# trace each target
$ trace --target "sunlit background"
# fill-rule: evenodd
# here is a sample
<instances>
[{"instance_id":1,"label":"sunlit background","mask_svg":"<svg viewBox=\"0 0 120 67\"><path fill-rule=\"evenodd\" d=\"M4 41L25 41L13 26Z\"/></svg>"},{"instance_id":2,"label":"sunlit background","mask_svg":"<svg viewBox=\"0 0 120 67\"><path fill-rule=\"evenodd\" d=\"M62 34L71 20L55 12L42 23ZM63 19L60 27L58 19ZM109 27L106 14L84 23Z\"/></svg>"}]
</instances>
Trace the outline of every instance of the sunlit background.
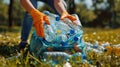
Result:
<instances>
[{"instance_id":1,"label":"sunlit background","mask_svg":"<svg viewBox=\"0 0 120 67\"><path fill-rule=\"evenodd\" d=\"M92 1L90 0L85 0L85 3L89 5L88 6L89 8L92 4ZM38 6L43 6L44 3L39 1L38 4ZM10 1L8 0L4 0L5 3L9 4ZM79 3L79 0L75 0L75 3Z\"/></svg>"},{"instance_id":2,"label":"sunlit background","mask_svg":"<svg viewBox=\"0 0 120 67\"><path fill-rule=\"evenodd\" d=\"M82 24L84 25L82 26L93 27L105 27L116 28L120 26L119 17L120 13L119 12L120 10L118 6L119 6L119 2L120 2L119 0L112 1L106 0L99 0L101 1L93 0L71 0L75 2L71 3L70 4L68 0L65 0L67 4L67 9L70 14L74 13L78 14ZM12 23L14 22L14 24L20 25L21 24L24 10L20 4L19 0L15 0L13 7L10 9L14 10L13 15L15 16L12 16L14 20L14 21L10 22ZM10 0L0 0L6 5L3 8L2 6L0 7L5 9L1 10L2 11L4 11L4 14L1 13L1 17L3 14L3 16L4 17L0 18L6 22L9 21L9 17L10 19L9 15L6 14L11 11L6 10L10 7L8 7L10 3ZM38 1L38 9L41 11L46 10L50 10L48 11L54 12L50 7L42 2ZM19 11L20 16L17 16L18 12L16 11ZM16 21L17 21L17 23L15 23ZM17 20L19 20L19 23L18 21Z\"/></svg>"}]
</instances>

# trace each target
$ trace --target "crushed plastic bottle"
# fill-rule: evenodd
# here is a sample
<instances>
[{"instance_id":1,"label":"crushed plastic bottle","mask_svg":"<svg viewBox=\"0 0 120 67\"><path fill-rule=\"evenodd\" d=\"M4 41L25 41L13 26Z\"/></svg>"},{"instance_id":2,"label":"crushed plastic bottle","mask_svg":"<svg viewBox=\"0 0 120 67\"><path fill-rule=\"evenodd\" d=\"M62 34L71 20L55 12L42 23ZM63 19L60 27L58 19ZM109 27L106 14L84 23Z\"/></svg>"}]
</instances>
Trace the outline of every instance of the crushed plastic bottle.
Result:
<instances>
[{"instance_id":1,"label":"crushed plastic bottle","mask_svg":"<svg viewBox=\"0 0 120 67\"><path fill-rule=\"evenodd\" d=\"M60 30L57 30L56 40L55 38L56 42L60 44L61 42L65 42L67 40L67 36L63 34L62 34Z\"/></svg>"},{"instance_id":2,"label":"crushed plastic bottle","mask_svg":"<svg viewBox=\"0 0 120 67\"><path fill-rule=\"evenodd\" d=\"M86 42L85 43L82 37L83 37L83 30L82 30L82 26L80 20L78 19L78 16L75 14L73 16L75 16L77 18L77 20L74 21L74 22L77 22L77 24L76 25L72 23L72 21L67 18L64 21L60 20L60 18L59 15L54 14L49 12L45 12L45 14L47 15L50 21L50 25L44 24L44 33L45 33L45 38L41 38L41 37L39 37L36 35L36 31L33 32L32 36L30 41L30 51L31 51L31 53L34 53L35 56L41 59L42 56L42 60L44 58L45 64L47 62L47 59L45 59L45 58L49 58L49 56L53 59L50 59L48 63L50 62L52 62L52 65L55 65L57 61L60 61L61 62L61 60L66 60L66 61L69 61L69 60L73 62L77 62L75 58L78 57L80 58L80 61L78 61L78 62L83 62L83 63L86 63L87 61L89 61L90 64L92 63L92 60L87 60L88 58L87 58L87 54L89 54L90 52L94 52L98 54L102 54L103 52L107 51L106 46L111 46L108 42L99 45L99 42L96 41L96 43L92 44L91 43L86 43ZM113 47L117 47L120 48L120 44L119 45L113 45ZM61 57L60 60L57 59L57 57L59 57L60 56ZM74 50L74 53L72 53L72 50ZM74 59L71 60L70 58L74 58ZM51 52L49 50L51 50ZM81 52L79 50L81 50ZM17 58L15 57L15 58ZM71 53L70 53L71 52ZM9 59L8 59L9 60ZM52 61L51 61L52 60ZM57 61L56 61L57 60Z\"/></svg>"},{"instance_id":3,"label":"crushed plastic bottle","mask_svg":"<svg viewBox=\"0 0 120 67\"><path fill-rule=\"evenodd\" d=\"M77 19L73 22L78 22L76 23L81 29L82 27L82 25L80 20L79 19L78 15L76 14L71 14Z\"/></svg>"},{"instance_id":4,"label":"crushed plastic bottle","mask_svg":"<svg viewBox=\"0 0 120 67\"><path fill-rule=\"evenodd\" d=\"M66 60L66 62L69 58L70 60L71 55L68 54L64 52L44 52L43 56L44 54L44 58L50 59L54 59L54 61L59 61L56 59L55 58L59 57L60 59L59 60L61 61Z\"/></svg>"},{"instance_id":5,"label":"crushed plastic bottle","mask_svg":"<svg viewBox=\"0 0 120 67\"><path fill-rule=\"evenodd\" d=\"M77 24L78 25L73 25L72 21L69 20L69 19L65 21L60 20L60 19L59 15L53 14L47 11L43 12L47 15L50 20L50 25L44 24L44 28L45 38L43 38L36 36L36 32L34 32L31 38L30 44L30 48L31 52L32 52L39 57L39 55L43 55L45 57L50 56L54 56L52 55L56 56L60 55L62 56L66 56L66 58L75 57L75 55L78 56L78 55L81 56L81 54L76 54L70 55L64 52L67 50L69 52L70 50L70 52L74 49L74 45L77 44L77 47L83 51L82 53L84 53L85 52L83 48L85 47L85 44L83 40L82 39L83 32L80 24L79 20L76 20ZM47 51L50 47L51 49L53 52L53 53L49 53L49 50L47 53ZM55 51L59 51L61 53L58 53ZM56 52L55 54L54 51Z\"/></svg>"},{"instance_id":6,"label":"crushed plastic bottle","mask_svg":"<svg viewBox=\"0 0 120 67\"><path fill-rule=\"evenodd\" d=\"M66 34L70 31L70 27L68 25L61 21L57 19L56 20L55 26L57 27L57 30L61 30L61 32L62 34ZM59 16L59 18L60 18L60 17Z\"/></svg>"},{"instance_id":7,"label":"crushed plastic bottle","mask_svg":"<svg viewBox=\"0 0 120 67\"><path fill-rule=\"evenodd\" d=\"M46 58L50 57L53 58L57 57L61 57L63 60L63 58L68 61L68 59L72 58L70 57L75 57L80 56L78 57L83 57L83 59L86 59L86 55L84 54L83 56L82 53L78 52L73 54L68 54L64 52L44 52L44 57ZM50 59L50 58L49 58L49 59Z\"/></svg>"},{"instance_id":8,"label":"crushed plastic bottle","mask_svg":"<svg viewBox=\"0 0 120 67\"><path fill-rule=\"evenodd\" d=\"M50 42L54 41L55 37L55 34L51 26L46 24L44 26L45 30L44 34L45 32L45 37L46 41Z\"/></svg>"},{"instance_id":9,"label":"crushed plastic bottle","mask_svg":"<svg viewBox=\"0 0 120 67\"><path fill-rule=\"evenodd\" d=\"M82 28L82 26L80 21L77 15L75 14L73 14L74 18L75 16L77 20L76 20L72 22L70 19L66 18L63 20L63 21L73 29L74 29L77 34L78 32L83 30L81 30ZM72 23L75 22L76 22L76 24Z\"/></svg>"},{"instance_id":10,"label":"crushed plastic bottle","mask_svg":"<svg viewBox=\"0 0 120 67\"><path fill-rule=\"evenodd\" d=\"M60 17L59 16L59 15L51 13L48 11L43 11L43 14L44 12L47 16L48 14L48 16L51 20L55 21L53 20L56 20L56 17ZM51 18L52 18L53 19L51 19ZM59 19L60 18L58 18L58 19Z\"/></svg>"}]
</instances>

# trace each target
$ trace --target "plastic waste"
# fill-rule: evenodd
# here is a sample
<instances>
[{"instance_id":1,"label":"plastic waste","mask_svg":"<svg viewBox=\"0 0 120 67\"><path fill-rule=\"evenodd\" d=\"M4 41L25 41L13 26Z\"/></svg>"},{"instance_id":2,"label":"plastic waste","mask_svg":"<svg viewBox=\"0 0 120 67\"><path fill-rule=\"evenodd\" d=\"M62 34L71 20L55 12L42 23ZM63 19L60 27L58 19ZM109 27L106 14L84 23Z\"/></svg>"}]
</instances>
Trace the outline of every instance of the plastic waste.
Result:
<instances>
[{"instance_id":1,"label":"plastic waste","mask_svg":"<svg viewBox=\"0 0 120 67\"><path fill-rule=\"evenodd\" d=\"M67 61L71 58L74 57L78 57L76 56L82 57L83 55L79 52L72 54L68 54L64 52L44 52L44 58L53 59L51 58L59 57L63 58L61 60L63 59ZM86 59L86 56L85 53L83 59ZM57 60L57 59L56 58L56 60Z\"/></svg>"},{"instance_id":2,"label":"plastic waste","mask_svg":"<svg viewBox=\"0 0 120 67\"><path fill-rule=\"evenodd\" d=\"M56 21L55 25L57 28L57 30L60 30L62 34L67 34L70 30L71 28L66 24L60 20L56 19ZM59 16L59 18L60 18L60 17Z\"/></svg>"},{"instance_id":3,"label":"plastic waste","mask_svg":"<svg viewBox=\"0 0 120 67\"><path fill-rule=\"evenodd\" d=\"M60 57L66 59L66 60L70 58L72 56L64 52L44 52L44 57L48 58L49 57L53 58L58 57Z\"/></svg>"},{"instance_id":4,"label":"plastic waste","mask_svg":"<svg viewBox=\"0 0 120 67\"><path fill-rule=\"evenodd\" d=\"M81 32L82 27L81 23L77 15L75 14L71 14L75 17L76 17L77 20L76 20L72 22L70 19L66 18L63 20L63 21L73 29L74 29L77 34L80 30ZM76 24L72 23L75 22L76 22Z\"/></svg>"},{"instance_id":5,"label":"plastic waste","mask_svg":"<svg viewBox=\"0 0 120 67\"><path fill-rule=\"evenodd\" d=\"M45 33L44 31L45 35L45 39L49 42L50 42L54 41L55 37L55 34L51 26L46 24L44 26L45 29Z\"/></svg>"},{"instance_id":6,"label":"plastic waste","mask_svg":"<svg viewBox=\"0 0 120 67\"><path fill-rule=\"evenodd\" d=\"M72 21L66 18L65 20L60 20L60 19L59 15L54 14L47 11L44 13L49 17L50 23L50 25L48 25L44 24L45 30L44 29L45 34L45 38L38 37L36 34L36 31L33 32L30 42L30 50L32 54L33 52L35 56L41 59L41 57L45 59L44 60L46 63L48 58L49 60L50 56L52 59L51 59L47 62L52 62L53 65L57 63L58 61L63 62L60 60L64 60L69 61L69 60L73 62L77 62L76 60L77 56L80 60L79 59L78 64L79 62L83 62L84 63L89 62L90 65L92 63L92 59L88 60L87 55L88 54L91 52L94 52L100 55L101 54L106 51L107 51L106 47L111 45L107 42L99 45L99 43L97 40L94 44L86 42L83 39L83 32L81 23L76 14L72 15L74 16L78 19L77 20L73 22L77 22L77 24L73 24ZM115 45L112 47L120 47L120 43L119 45ZM60 59L59 60L56 58L60 57ZM71 59L72 57L72 61Z\"/></svg>"},{"instance_id":7,"label":"plastic waste","mask_svg":"<svg viewBox=\"0 0 120 67\"><path fill-rule=\"evenodd\" d=\"M58 56L66 57L62 59L64 59L77 56L81 56L81 54L77 54L75 53L70 55L64 52L66 51L66 50L71 52L74 48L74 45L77 45L78 48L85 52L84 50L85 44L83 40L82 39L83 33L79 19L77 21L76 19L77 25L73 25L72 21L71 21L68 19L65 21L60 20L60 19L59 15L54 14L47 11L43 12L48 16L50 21L50 25L44 24L44 28L45 28L44 32L45 34L45 38L43 38L36 36L36 32L34 30L34 34L33 32L30 43L30 51L34 53L34 55L40 57L40 55L44 57L53 56L53 57ZM51 53L48 51L50 50L54 51ZM76 15L75 15L75 16L79 17ZM60 51L58 52L55 51Z\"/></svg>"}]
</instances>

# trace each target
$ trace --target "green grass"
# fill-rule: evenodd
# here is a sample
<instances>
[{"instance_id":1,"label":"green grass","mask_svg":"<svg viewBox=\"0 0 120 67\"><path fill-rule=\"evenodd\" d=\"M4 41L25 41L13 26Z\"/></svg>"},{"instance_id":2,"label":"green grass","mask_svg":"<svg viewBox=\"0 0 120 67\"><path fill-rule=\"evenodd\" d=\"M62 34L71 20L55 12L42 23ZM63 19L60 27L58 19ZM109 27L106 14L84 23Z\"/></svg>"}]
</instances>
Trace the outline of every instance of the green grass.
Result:
<instances>
[{"instance_id":1,"label":"green grass","mask_svg":"<svg viewBox=\"0 0 120 67\"><path fill-rule=\"evenodd\" d=\"M14 27L11 29L9 28L4 26L0 26L0 67L18 67L16 66L23 67L28 67L32 66L35 67L33 66L40 67L50 67L50 64L52 63L43 63L39 60L32 56L31 56L29 52L26 52L26 50L22 53L20 57L14 60L15 59L11 59L7 60L7 58L17 55L18 55L17 51L15 50L18 50L17 44L18 45L20 41L20 34L21 28L19 27ZM96 43L94 42L97 41L99 42L99 44L106 42L112 43L110 44L113 45L120 44L120 29L109 29L93 28L84 28L84 37L83 37L86 42ZM103 67L107 67L118 66L118 64L116 63L120 62L120 56L117 56L113 54L115 53L108 54L106 53L99 55L96 53L92 52L87 54L88 58L87 58L88 60L92 59L94 61L90 61L92 62L92 65L97 65L101 64L102 66ZM77 67L81 66L81 67L83 66L88 67L91 66L87 63L83 64L84 63L78 63L70 62L73 67ZM63 63L62 63L58 65L58 67L62 67ZM80 58L75 58L79 61ZM110 56L113 58L108 58L108 56ZM33 32L32 30L31 33ZM31 34L30 35L31 37ZM29 38L30 40L30 37ZM109 60L111 61L108 61Z\"/></svg>"}]
</instances>

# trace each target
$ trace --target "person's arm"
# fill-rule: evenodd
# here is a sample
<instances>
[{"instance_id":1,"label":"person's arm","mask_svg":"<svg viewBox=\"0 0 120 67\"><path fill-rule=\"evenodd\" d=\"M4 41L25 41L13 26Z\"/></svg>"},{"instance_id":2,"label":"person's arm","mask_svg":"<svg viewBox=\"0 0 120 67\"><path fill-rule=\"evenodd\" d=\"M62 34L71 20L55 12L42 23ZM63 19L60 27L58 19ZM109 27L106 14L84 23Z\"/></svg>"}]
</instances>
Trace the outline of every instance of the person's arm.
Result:
<instances>
[{"instance_id":1,"label":"person's arm","mask_svg":"<svg viewBox=\"0 0 120 67\"><path fill-rule=\"evenodd\" d=\"M47 16L38 10L36 9L35 8L30 1L31 0L20 0L21 5L29 12L32 17L33 21L33 24L36 30L37 35L43 38L44 36L44 28L43 24L44 22L48 24L50 24L50 23Z\"/></svg>"},{"instance_id":2,"label":"person's arm","mask_svg":"<svg viewBox=\"0 0 120 67\"><path fill-rule=\"evenodd\" d=\"M60 14L61 14L66 11L66 10L62 1L63 0L54 0L54 5L56 9L59 13Z\"/></svg>"},{"instance_id":3,"label":"person's arm","mask_svg":"<svg viewBox=\"0 0 120 67\"><path fill-rule=\"evenodd\" d=\"M32 9L35 9L31 2L29 1L31 0L20 0L21 5L25 8L25 11L26 9L29 13Z\"/></svg>"},{"instance_id":4,"label":"person's arm","mask_svg":"<svg viewBox=\"0 0 120 67\"><path fill-rule=\"evenodd\" d=\"M56 9L59 13L60 15L61 13L61 20L65 19L63 18L68 18L73 21L76 20L76 18L68 13L65 8L64 3L63 5L63 0L54 0L54 5ZM73 22L73 23L74 23L75 22Z\"/></svg>"}]
</instances>

